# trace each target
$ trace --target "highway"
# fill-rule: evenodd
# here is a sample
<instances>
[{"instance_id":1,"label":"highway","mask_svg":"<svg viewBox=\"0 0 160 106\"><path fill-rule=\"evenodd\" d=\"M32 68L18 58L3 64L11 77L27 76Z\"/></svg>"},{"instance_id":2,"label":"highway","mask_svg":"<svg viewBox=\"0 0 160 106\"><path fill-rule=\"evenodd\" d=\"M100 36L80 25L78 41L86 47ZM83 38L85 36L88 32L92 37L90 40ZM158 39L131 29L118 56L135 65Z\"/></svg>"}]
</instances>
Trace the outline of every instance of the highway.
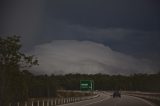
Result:
<instances>
[{"instance_id":1,"label":"highway","mask_svg":"<svg viewBox=\"0 0 160 106\"><path fill-rule=\"evenodd\" d=\"M78 102L74 103L67 104L61 105L58 106L156 106L151 103L143 99L142 99L135 97L124 95L123 94L121 98L112 98L111 94L109 93L99 93L99 97L92 99Z\"/></svg>"}]
</instances>

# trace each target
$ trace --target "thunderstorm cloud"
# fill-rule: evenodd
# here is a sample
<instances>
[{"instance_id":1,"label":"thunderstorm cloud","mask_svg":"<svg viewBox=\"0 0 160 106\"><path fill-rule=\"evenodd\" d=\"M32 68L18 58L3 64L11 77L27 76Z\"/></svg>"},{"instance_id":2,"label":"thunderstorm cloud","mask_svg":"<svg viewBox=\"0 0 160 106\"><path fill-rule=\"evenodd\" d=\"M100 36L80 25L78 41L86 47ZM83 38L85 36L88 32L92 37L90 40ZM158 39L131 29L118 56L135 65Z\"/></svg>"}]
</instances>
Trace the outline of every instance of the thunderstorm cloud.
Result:
<instances>
[{"instance_id":1,"label":"thunderstorm cloud","mask_svg":"<svg viewBox=\"0 0 160 106\"><path fill-rule=\"evenodd\" d=\"M102 44L89 41L66 40L65 40L54 40L50 43L48 43L36 46L31 52L31 53L36 55L39 59L39 63L40 65L36 67L31 68L37 72L35 73L56 74L79 73L84 74L94 74L98 73L113 74L123 74L127 75L137 73L153 73L154 68L149 60L142 59L138 59L132 56L121 53L113 50L108 46L106 46Z\"/></svg>"}]
</instances>

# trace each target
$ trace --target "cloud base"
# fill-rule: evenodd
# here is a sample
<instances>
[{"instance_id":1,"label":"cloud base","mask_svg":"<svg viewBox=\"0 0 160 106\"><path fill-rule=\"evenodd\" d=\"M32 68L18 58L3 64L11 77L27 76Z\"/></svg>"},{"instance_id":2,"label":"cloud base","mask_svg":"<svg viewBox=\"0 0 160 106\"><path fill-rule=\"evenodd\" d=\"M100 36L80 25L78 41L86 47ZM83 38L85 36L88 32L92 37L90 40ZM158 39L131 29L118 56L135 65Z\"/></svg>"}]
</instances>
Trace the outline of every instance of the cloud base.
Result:
<instances>
[{"instance_id":1,"label":"cloud base","mask_svg":"<svg viewBox=\"0 0 160 106\"><path fill-rule=\"evenodd\" d=\"M154 68L150 62L151 61L138 59L133 57L113 50L109 47L102 44L89 41L66 40L55 40L50 43L39 45L34 48L35 49L31 51L31 53L36 55L39 59L39 64L41 64L37 67L33 67L32 70L37 73L52 74L66 74L71 73L90 74L94 74L98 73L111 74L111 75L116 74L122 74L127 75L137 73L154 73Z\"/></svg>"}]
</instances>

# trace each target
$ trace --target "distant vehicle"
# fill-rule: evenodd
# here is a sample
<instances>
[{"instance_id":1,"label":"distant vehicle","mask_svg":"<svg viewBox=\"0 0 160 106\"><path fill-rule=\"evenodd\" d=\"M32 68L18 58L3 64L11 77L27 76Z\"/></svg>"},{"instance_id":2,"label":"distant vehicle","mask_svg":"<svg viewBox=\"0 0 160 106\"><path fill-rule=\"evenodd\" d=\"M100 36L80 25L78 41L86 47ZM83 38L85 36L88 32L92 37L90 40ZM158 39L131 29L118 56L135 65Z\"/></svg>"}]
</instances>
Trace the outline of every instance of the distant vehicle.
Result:
<instances>
[{"instance_id":1,"label":"distant vehicle","mask_svg":"<svg viewBox=\"0 0 160 106\"><path fill-rule=\"evenodd\" d=\"M114 91L113 95L113 99L114 98L118 97L121 98L121 95L119 91Z\"/></svg>"}]
</instances>

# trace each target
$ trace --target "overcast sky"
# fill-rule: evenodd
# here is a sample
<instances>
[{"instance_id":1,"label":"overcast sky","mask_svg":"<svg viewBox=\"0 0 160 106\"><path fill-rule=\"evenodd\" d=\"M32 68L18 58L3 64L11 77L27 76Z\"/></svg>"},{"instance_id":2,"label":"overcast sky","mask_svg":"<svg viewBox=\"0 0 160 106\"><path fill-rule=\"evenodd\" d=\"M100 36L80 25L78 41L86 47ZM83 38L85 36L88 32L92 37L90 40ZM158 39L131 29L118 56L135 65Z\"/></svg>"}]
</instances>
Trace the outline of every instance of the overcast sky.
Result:
<instances>
[{"instance_id":1,"label":"overcast sky","mask_svg":"<svg viewBox=\"0 0 160 106\"><path fill-rule=\"evenodd\" d=\"M96 73L119 74L146 73L154 73L160 70L160 22L160 0L0 0L0 36L17 35L22 36L23 51L37 55L40 64L38 67L34 67L37 73L46 73L50 74L55 73L61 74L68 73L83 73L92 74Z\"/></svg>"}]
</instances>

